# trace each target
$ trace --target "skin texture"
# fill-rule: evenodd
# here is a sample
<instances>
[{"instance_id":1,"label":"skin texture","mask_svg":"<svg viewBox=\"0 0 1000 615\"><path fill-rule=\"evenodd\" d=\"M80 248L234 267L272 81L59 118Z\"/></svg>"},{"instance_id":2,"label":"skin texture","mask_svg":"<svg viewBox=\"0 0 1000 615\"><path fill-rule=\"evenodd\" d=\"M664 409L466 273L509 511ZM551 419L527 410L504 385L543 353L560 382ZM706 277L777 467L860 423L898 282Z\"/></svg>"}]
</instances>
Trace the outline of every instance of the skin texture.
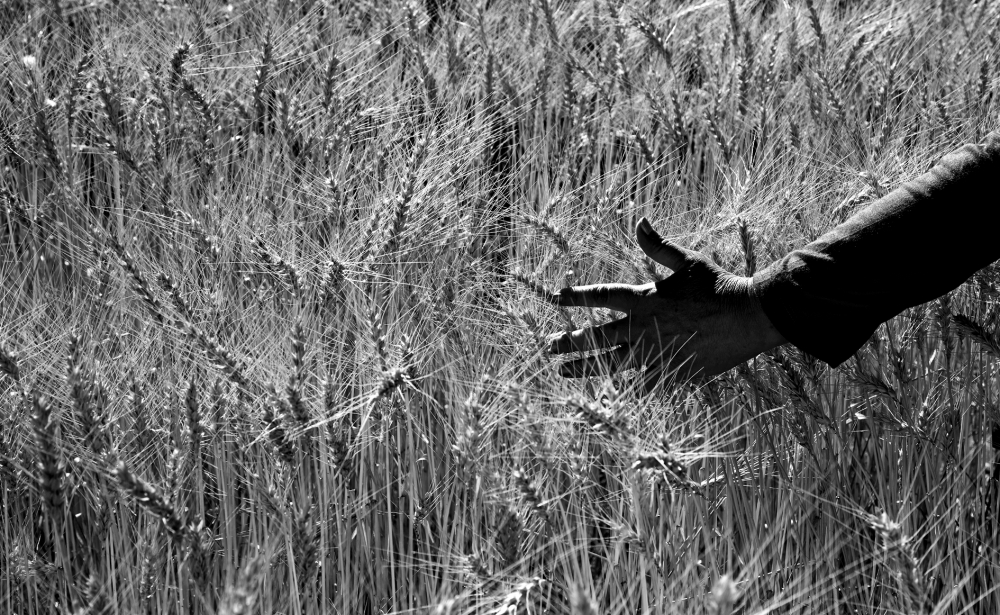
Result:
<instances>
[{"instance_id":1,"label":"skin texture","mask_svg":"<svg viewBox=\"0 0 1000 615\"><path fill-rule=\"evenodd\" d=\"M663 239L644 217L635 228L639 247L654 261L672 270L673 274L661 281L642 285L604 284L564 288L552 297L558 306L605 308L625 313L624 317L604 324L555 335L549 338L549 353L558 354L605 350L602 354L573 359L562 364L561 375L568 377L584 377L609 373L624 369L646 366L647 387L663 378L703 380L727 370L786 341L770 322L753 290L752 279L733 275L723 270L702 254L679 247Z\"/></svg>"}]
</instances>

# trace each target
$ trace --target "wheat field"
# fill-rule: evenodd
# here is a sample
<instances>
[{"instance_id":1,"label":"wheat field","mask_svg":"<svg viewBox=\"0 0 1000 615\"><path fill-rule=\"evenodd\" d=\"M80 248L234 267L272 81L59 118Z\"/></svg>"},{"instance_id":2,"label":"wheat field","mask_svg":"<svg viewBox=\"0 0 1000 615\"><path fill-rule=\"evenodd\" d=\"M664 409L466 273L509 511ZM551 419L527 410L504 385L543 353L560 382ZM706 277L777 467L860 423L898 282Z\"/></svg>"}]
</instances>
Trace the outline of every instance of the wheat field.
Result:
<instances>
[{"instance_id":1,"label":"wheat field","mask_svg":"<svg viewBox=\"0 0 1000 615\"><path fill-rule=\"evenodd\" d=\"M1000 4L996 1L640 0L209 1L9 0L0 4L0 391L0 553L0 612L15 614L601 613L922 613L1000 613L1000 468L996 469L1000 351L1000 270L989 267L937 302L911 308L883 325L854 358L835 370L788 345L700 385L671 381L647 394L635 372L563 380L545 342L549 334L609 318L607 311L553 307L544 297L565 285L657 280L668 273L644 257L633 239L636 221L646 215L664 235L745 276L822 234L952 149L996 128L1000 64ZM934 247L915 237L912 266L919 268Z\"/></svg>"}]
</instances>

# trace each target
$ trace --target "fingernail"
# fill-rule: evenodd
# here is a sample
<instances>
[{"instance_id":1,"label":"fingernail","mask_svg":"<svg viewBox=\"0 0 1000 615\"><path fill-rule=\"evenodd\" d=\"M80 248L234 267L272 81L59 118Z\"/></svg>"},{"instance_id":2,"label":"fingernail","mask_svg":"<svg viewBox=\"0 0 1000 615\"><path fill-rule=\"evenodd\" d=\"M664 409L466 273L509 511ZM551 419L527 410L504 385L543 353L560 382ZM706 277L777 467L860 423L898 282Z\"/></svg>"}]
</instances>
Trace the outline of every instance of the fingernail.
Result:
<instances>
[{"instance_id":1,"label":"fingernail","mask_svg":"<svg viewBox=\"0 0 1000 615\"><path fill-rule=\"evenodd\" d=\"M646 217L642 217L639 223L640 228L644 233L648 234L653 232L653 229Z\"/></svg>"}]
</instances>

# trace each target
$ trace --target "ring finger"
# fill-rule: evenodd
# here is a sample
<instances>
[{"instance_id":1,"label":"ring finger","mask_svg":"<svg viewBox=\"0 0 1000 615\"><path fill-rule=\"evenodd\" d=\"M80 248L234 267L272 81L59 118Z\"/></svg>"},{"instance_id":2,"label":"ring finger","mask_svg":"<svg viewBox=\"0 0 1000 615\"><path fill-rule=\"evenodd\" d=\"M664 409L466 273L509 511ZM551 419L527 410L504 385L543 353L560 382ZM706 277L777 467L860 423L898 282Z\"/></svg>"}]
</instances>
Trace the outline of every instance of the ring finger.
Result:
<instances>
[{"instance_id":1,"label":"ring finger","mask_svg":"<svg viewBox=\"0 0 1000 615\"><path fill-rule=\"evenodd\" d=\"M632 366L632 353L630 348L626 346L621 346L608 352L595 356L568 361L560 366L560 373L563 377L574 378L580 378L610 374Z\"/></svg>"},{"instance_id":2,"label":"ring finger","mask_svg":"<svg viewBox=\"0 0 1000 615\"><path fill-rule=\"evenodd\" d=\"M579 329L571 332L558 334L550 339L549 352L555 354L609 348L623 344L627 344L631 339L631 325L629 317L620 319L596 326Z\"/></svg>"}]
</instances>

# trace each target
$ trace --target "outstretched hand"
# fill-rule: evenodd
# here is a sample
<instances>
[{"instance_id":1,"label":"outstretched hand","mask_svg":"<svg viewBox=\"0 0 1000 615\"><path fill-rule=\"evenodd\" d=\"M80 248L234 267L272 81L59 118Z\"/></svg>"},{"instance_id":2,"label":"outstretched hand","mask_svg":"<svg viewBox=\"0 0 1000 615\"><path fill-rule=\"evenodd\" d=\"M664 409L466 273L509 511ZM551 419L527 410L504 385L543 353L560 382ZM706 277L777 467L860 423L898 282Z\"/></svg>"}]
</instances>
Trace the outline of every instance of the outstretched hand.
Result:
<instances>
[{"instance_id":1,"label":"outstretched hand","mask_svg":"<svg viewBox=\"0 0 1000 615\"><path fill-rule=\"evenodd\" d=\"M549 351L554 354L606 350L603 354L574 359L561 365L562 376L583 377L645 366L647 382L654 382L664 375L676 374L679 378L703 379L723 372L786 341L771 323L753 292L752 279L729 274L700 253L681 248L663 239L643 217L636 229L638 243L648 257L673 271L672 275L661 281L642 285L606 284L565 288L554 295L553 300L558 306L606 308L625 313L625 317L600 325L551 336Z\"/></svg>"}]
</instances>

